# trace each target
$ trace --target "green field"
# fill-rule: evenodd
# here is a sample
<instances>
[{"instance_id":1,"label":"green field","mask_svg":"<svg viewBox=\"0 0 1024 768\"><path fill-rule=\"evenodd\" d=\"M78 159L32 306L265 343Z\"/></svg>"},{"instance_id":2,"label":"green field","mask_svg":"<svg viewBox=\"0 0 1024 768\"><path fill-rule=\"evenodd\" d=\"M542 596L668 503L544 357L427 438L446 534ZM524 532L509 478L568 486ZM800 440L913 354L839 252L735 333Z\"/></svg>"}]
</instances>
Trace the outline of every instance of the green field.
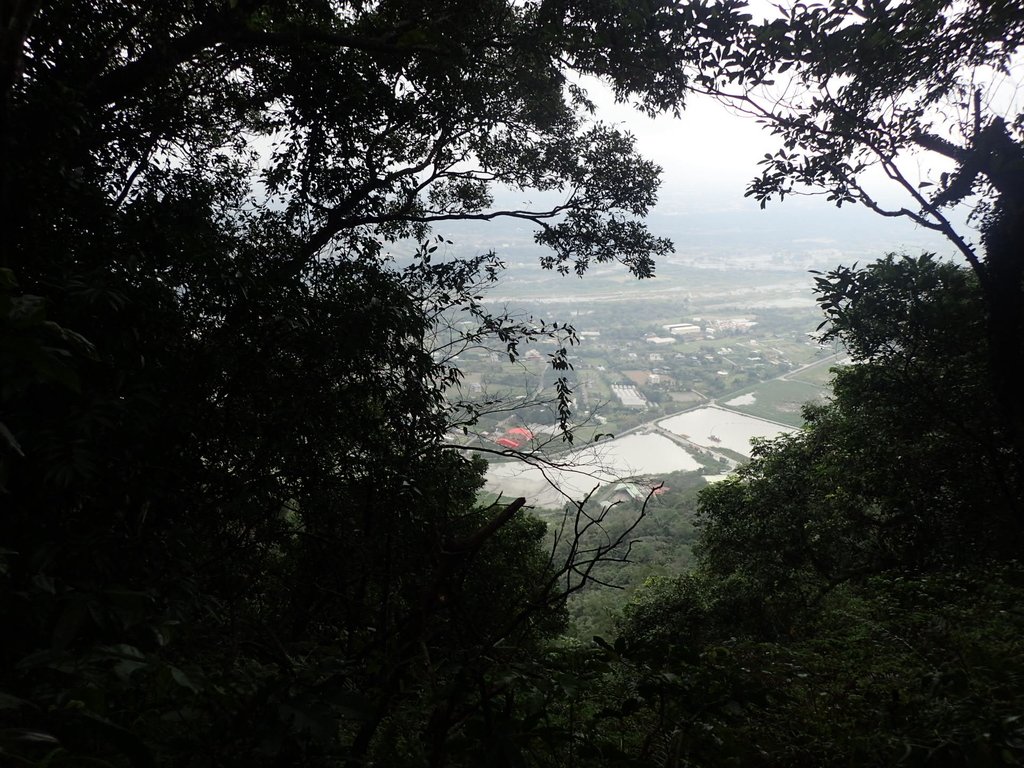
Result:
<instances>
[{"instance_id":1,"label":"green field","mask_svg":"<svg viewBox=\"0 0 1024 768\"><path fill-rule=\"evenodd\" d=\"M828 395L828 389L801 381L775 379L734 392L728 397L719 399L719 403L724 405L737 397L751 393L755 398L754 403L725 406L740 412L754 416L800 427L803 423L801 412L802 405L809 401L822 399Z\"/></svg>"},{"instance_id":2,"label":"green field","mask_svg":"<svg viewBox=\"0 0 1024 768\"><path fill-rule=\"evenodd\" d=\"M832 368L837 365L837 361L833 360L810 367L797 373L791 375L791 380L803 382L823 387L829 386L832 376Z\"/></svg>"}]
</instances>

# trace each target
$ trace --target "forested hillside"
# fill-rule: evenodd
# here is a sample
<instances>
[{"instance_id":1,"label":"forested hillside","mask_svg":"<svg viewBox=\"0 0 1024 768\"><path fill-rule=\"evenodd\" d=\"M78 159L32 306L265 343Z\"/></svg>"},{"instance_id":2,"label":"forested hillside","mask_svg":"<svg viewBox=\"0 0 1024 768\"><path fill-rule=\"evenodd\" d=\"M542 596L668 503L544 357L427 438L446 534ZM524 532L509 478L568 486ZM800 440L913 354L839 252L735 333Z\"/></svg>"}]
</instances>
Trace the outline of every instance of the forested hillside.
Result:
<instances>
[{"instance_id":1,"label":"forested hillside","mask_svg":"<svg viewBox=\"0 0 1024 768\"><path fill-rule=\"evenodd\" d=\"M1024 139L1019 104L987 96L986 83L1014 75L1024 37L1024 13L1014 2L849 2L794 6L765 21L737 2L432 0L428 2L13 0L0 7L0 664L0 763L21 766L380 766L983 765L1024 763L1024 574L1017 559L1024 535ZM502 274L501 253L446 259L440 222L513 218L535 226L539 265L574 280L599 262L648 278L673 244L645 225L660 175L622 128L604 123L580 82L592 76L648 114L681 112L690 93L707 93L755 114L781 141L748 192L763 203L807 190L937 230L959 249L962 264L923 254L893 254L815 277L825 335L848 348L855 362L835 374L833 402L809 406L803 431L764 445L729 481L634 505L635 517L616 526L582 500L569 500L561 520L533 515L521 499L478 504L485 462L445 439L481 418L481 405L461 398L457 350L486 342L514 361L534 339L553 339L554 409L563 440L573 440L568 350L578 338L570 326L491 311L480 297ZM876 166L911 202L891 209L861 183L865 169ZM588 614L568 610L589 582L631 587ZM912 181L901 163L915 151L945 158L940 177ZM976 242L956 227L952 212L969 206L980 231ZM785 76L793 85L785 99L758 100L758 90ZM542 203L502 209L510 194ZM646 560L643 586L628 560Z\"/></svg>"}]
</instances>

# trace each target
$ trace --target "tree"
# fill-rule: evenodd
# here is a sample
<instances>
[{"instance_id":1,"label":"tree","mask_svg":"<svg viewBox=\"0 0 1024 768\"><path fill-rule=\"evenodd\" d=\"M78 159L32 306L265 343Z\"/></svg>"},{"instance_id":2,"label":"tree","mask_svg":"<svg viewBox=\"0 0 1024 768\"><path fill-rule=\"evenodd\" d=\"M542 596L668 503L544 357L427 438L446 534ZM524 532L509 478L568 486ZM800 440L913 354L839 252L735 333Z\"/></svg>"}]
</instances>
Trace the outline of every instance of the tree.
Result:
<instances>
[{"instance_id":1,"label":"tree","mask_svg":"<svg viewBox=\"0 0 1024 768\"><path fill-rule=\"evenodd\" d=\"M109 148L98 178L88 178L122 208L184 178L229 181L235 195L244 195L257 175L264 201L280 201L274 217L302 241L286 267L301 272L326 245L372 247L365 236L371 227L393 239L449 219L511 216L539 222L555 219L539 237L555 251L548 263L585 269L588 259L621 259L640 274L650 273L651 257L669 246L628 219L644 213L653 200L657 169L634 155L631 138L612 128L584 122L577 110L586 104L583 93L568 84L559 57L572 55L540 9L496 3L355 7L340 13L324 3L291 8L260 3L201 4L189 9L142 9L120 3L92 4L76 34L58 6L33 18L22 73L6 89L9 117L3 139L12 162L5 187L19 192L14 204L29 191L17 174L20 160L36 163L39 130L66 143L53 170L77 176L94 170L82 161L100 147ZM496 182L516 189L559 190L563 199L547 208L503 210L490 206ZM623 62L590 62L580 55L582 72L622 77ZM580 38L589 23L616 24L616 19L579 18L573 47L591 44ZM8 45L17 51L26 30L15 24ZM67 114L56 126L48 109L61 102ZM644 40L631 40L621 56L633 55ZM219 202L231 202L223 188ZM621 83L624 94L637 89Z\"/></svg>"},{"instance_id":2,"label":"tree","mask_svg":"<svg viewBox=\"0 0 1024 768\"><path fill-rule=\"evenodd\" d=\"M659 750L711 765L934 763L959 765L1022 760L1013 712L1021 705L1018 654L1006 641L1019 632L1020 568L1022 473L992 394L989 351L984 347L985 298L972 271L931 256L890 256L859 269L842 267L817 278L819 301L827 317L826 339L839 339L855 359L835 373L833 402L807 407L804 431L757 445L751 463L701 493L697 566L692 573L650 582L624 609L614 650L620 669L615 696L630 702L628 731L645 735L640 747L645 757Z\"/></svg>"},{"instance_id":3,"label":"tree","mask_svg":"<svg viewBox=\"0 0 1024 768\"><path fill-rule=\"evenodd\" d=\"M889 257L866 267L839 268L817 279L829 337L843 341L857 362L836 373L834 403L808 409L804 433L762 445L738 476L705 492L698 567L693 574L653 583L629 605L610 656L623 665L604 716L618 718L647 762L718 764L971 764L1021 761L1010 713L1021 705L1016 652L1004 643L1019 620L1019 548L1024 421L1017 392L1024 367L1021 217L1024 170L1019 104L997 105L985 90L993 76L1012 75L1021 49L1024 14L1009 3L853 2L779 7L779 17L759 21L735 7L729 23L700 30L718 61L694 75L692 85L763 121L784 143L748 190L760 202L801 192L824 193L838 205L858 202L884 216L902 216L947 236L970 265L970 272L927 255ZM911 201L890 208L869 186L865 171L876 165ZM952 169L920 183L905 171L909 154L935 154ZM957 229L949 209L965 202L981 227L981 242L974 245Z\"/></svg>"},{"instance_id":4,"label":"tree","mask_svg":"<svg viewBox=\"0 0 1024 768\"><path fill-rule=\"evenodd\" d=\"M748 194L761 202L801 193L824 194L838 206L857 202L883 216L905 218L945 236L971 265L984 294L988 317L985 334L992 359L992 386L1019 453L1024 445L1024 411L1015 393L1024 374L1024 240L1024 135L1020 102L1002 93L1019 74L1020 54L1024 41L1024 13L1015 2L884 1L846 0L827 4L792 4L758 21L737 12L721 46L718 65L694 76L694 87L760 120L783 144L782 149L765 157L761 174L749 185ZM906 202L891 204L874 189L866 171L879 168ZM980 243L971 243L950 211L966 208L981 231ZM907 169L916 163L936 170L921 180Z\"/></svg>"},{"instance_id":5,"label":"tree","mask_svg":"<svg viewBox=\"0 0 1024 768\"><path fill-rule=\"evenodd\" d=\"M514 357L520 339L539 332L571 340L571 331L487 313L478 294L501 270L496 256L442 261L429 226L454 219L518 218L538 225L544 266L582 274L592 261L619 261L642 277L671 243L648 232L640 219L655 199L658 168L636 155L631 136L590 118L592 106L571 78L596 74L653 110L677 105L684 63L657 23L668 6L632 10L615 3L300 3L235 0L187 4L14 2L0 10L0 205L4 209L0 281L0 476L4 485L0 612L20 630L0 642L4 759L52 763L98 760L117 765L363 764L381 754L398 763L452 762L451 740L498 705L519 718L516 689L496 680L498 670L529 661L533 648L561 626L562 578L608 552L579 553L561 564L538 554L542 528L523 514L521 501L484 510L474 506L482 466L443 447L446 430L475 414L447 397L459 373L432 343L440 319L460 312L476 321L464 339L494 338ZM555 201L505 209L492 203L498 186Z\"/></svg>"},{"instance_id":6,"label":"tree","mask_svg":"<svg viewBox=\"0 0 1024 768\"><path fill-rule=\"evenodd\" d=\"M946 567L989 557L1012 557L1021 537L1022 472L991 396L988 350L977 339L984 322L984 301L972 272L927 255L917 258L893 255L860 269L840 268L818 278L819 301L827 316L826 340L840 339L855 361L834 373L832 403L805 407L806 427L802 433L758 445L754 460L731 479L708 489L701 502L707 520L701 536L706 569L720 577L740 575L763 590L762 603L777 599L807 603L819 593L854 578L884 570Z\"/></svg>"}]
</instances>

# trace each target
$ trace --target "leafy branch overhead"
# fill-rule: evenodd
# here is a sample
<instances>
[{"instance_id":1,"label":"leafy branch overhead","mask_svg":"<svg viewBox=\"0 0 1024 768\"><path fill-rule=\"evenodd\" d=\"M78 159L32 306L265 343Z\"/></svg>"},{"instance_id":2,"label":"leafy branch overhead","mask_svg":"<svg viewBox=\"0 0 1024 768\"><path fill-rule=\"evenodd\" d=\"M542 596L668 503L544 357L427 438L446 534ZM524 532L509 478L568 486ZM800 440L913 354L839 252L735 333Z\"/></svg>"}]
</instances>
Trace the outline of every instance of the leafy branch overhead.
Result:
<instances>
[{"instance_id":1,"label":"leafy branch overhead","mask_svg":"<svg viewBox=\"0 0 1024 768\"><path fill-rule=\"evenodd\" d=\"M1024 108L1016 96L1024 41L1024 10L1014 3L884 0L846 0L838 3L775 5L762 19L735 13L728 39L718 44L719 63L693 75L692 86L762 123L782 144L776 152L767 154L746 193L762 204L794 194L822 194L839 206L855 202L884 217L900 217L943 235L969 264L983 292L989 318L984 333L992 359L994 394L1020 448L1024 446L1024 410L1015 391L1024 375L1024 241ZM961 222L965 217L977 227L979 236L972 238ZM934 169L931 176L917 177L921 166Z\"/></svg>"},{"instance_id":2,"label":"leafy branch overhead","mask_svg":"<svg viewBox=\"0 0 1024 768\"><path fill-rule=\"evenodd\" d=\"M1017 105L998 96L1001 84L1016 77L1019 50L1024 41L1024 15L1012 4L887 1L882 3L851 0L841 3L780 6L761 20L748 19L725 48L729 53L716 70L695 75L695 86L757 119L783 142L782 148L765 156L762 173L751 184L747 193L764 204L770 199L807 191L824 193L837 204L861 203L883 216L902 216L948 237L986 280L981 256L949 219L946 209L979 192L983 205L999 198L1014 206L1021 197L1021 117ZM911 156L927 151L955 164L955 171L919 181L910 174ZM871 167L878 167L907 201L903 207L883 203L862 174Z\"/></svg>"},{"instance_id":3,"label":"leafy branch overhead","mask_svg":"<svg viewBox=\"0 0 1024 768\"><path fill-rule=\"evenodd\" d=\"M637 81L634 59L657 34L633 18L614 60L592 55L610 27L622 22L609 7L555 8L555 4L522 5L492 1L483 3L444 2L401 6L355 5L341 10L323 2L280 6L261 2L209 3L186 9L137 7L113 2L90 3L74 31L59 12L34 18L22 72L5 93L9 103L60 98L64 114L55 132L72 153L102 162L82 165L96 185L126 210L172 193L182 176L212 192L210 204L223 210L248 208L288 229L297 240L283 268L304 272L325 248L350 248L412 236L423 239L430 224L459 219L517 218L544 228L539 240L553 249L547 265L585 270L589 262L620 260L639 276L652 274L652 256L667 254L672 244L649 234L641 220L655 200L659 168L637 156L631 135L591 119L583 94L569 83L581 74L611 77L625 95L653 91L651 82ZM538 190L551 202L535 206L495 205L494 189L501 187L503 199ZM681 103L680 89L672 97L661 91L655 100L665 107ZM21 137L5 128L13 155ZM35 130L21 111L17 131ZM8 30L9 45L19 45L15 30ZM642 15L654 18L667 9L653 9ZM678 67L666 58L657 67Z\"/></svg>"}]
</instances>

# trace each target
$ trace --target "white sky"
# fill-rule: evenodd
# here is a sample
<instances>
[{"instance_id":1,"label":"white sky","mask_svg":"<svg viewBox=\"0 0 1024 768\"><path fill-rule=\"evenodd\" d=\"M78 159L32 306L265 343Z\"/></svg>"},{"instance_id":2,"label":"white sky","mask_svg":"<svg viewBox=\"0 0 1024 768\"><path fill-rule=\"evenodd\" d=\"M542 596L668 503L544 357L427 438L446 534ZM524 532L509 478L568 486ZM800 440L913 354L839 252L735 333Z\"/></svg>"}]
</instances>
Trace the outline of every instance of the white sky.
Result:
<instances>
[{"instance_id":1,"label":"white sky","mask_svg":"<svg viewBox=\"0 0 1024 768\"><path fill-rule=\"evenodd\" d=\"M639 153L663 168L659 201L648 220L653 233L673 238L678 251L695 255L727 252L742 256L831 251L829 257L841 262L880 256L889 251L905 250L911 253L927 250L962 259L957 249L942 235L914 224L909 218L885 218L859 205L848 204L839 209L822 196L794 196L769 202L765 211L743 193L760 170L759 161L780 147L780 141L753 118L733 113L709 97L691 95L681 117L662 116L652 119L626 104L616 104L609 89L593 78L580 81L597 107L595 119L622 127L636 137ZM981 74L988 113L1014 115L1024 97L1024 76L1006 78ZM878 169L861 179L869 193L884 207L918 209L914 200ZM923 153L901 159L900 169L912 182L936 181L940 172L952 169L946 160ZM977 232L966 224L968 205L947 214L965 240L977 241ZM772 0L754 0L747 6L756 16L776 16ZM516 199L511 205L531 206L531 201Z\"/></svg>"},{"instance_id":2,"label":"white sky","mask_svg":"<svg viewBox=\"0 0 1024 768\"><path fill-rule=\"evenodd\" d=\"M607 88L591 83L587 89L598 104L597 118L621 126L637 137L637 144L642 154L663 167L663 202L671 207L684 201L689 211L694 205L733 208L757 170L757 162L774 147L773 139L752 120L728 113L724 106L706 97L692 96L680 118L662 116L652 119L624 104L616 104Z\"/></svg>"},{"instance_id":3,"label":"white sky","mask_svg":"<svg viewBox=\"0 0 1024 768\"><path fill-rule=\"evenodd\" d=\"M738 228L784 227L790 230L794 240L820 240L823 226L835 228L835 243L841 250L843 238L859 238L870 233L892 240L891 249L927 247L950 255L956 251L941 235L922 229L907 219L886 219L860 206L846 205L839 209L822 197L798 196L769 202L765 210L744 194L749 182L759 173L758 161L779 148L781 143L753 118L732 112L709 97L692 95L679 119L666 115L651 119L626 104L616 104L609 90L594 80L587 84L589 94L598 103L598 119L619 125L637 137L637 147L643 156L663 166L662 183L656 215L696 217L703 213L732 213ZM914 203L880 172L867 176L871 190L882 203L916 209ZM920 158L908 158L903 164L905 172L920 179L939 171L922 165Z\"/></svg>"}]
</instances>

